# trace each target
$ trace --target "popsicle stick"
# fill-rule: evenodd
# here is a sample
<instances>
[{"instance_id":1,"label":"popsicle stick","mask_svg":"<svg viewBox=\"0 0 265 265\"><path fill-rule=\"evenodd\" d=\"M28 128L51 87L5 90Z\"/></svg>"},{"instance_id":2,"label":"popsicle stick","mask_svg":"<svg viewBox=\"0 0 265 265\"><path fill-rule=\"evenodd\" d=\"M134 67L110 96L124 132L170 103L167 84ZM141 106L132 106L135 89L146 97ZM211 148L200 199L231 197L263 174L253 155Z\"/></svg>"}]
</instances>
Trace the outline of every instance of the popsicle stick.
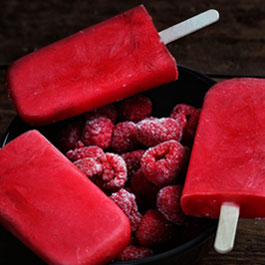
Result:
<instances>
[{"instance_id":1,"label":"popsicle stick","mask_svg":"<svg viewBox=\"0 0 265 265\"><path fill-rule=\"evenodd\" d=\"M237 226L239 215L240 208L236 205L231 203L226 203L222 204L221 209L218 226L215 240L214 247L216 251L223 254L228 252L232 250L233 248L234 242Z\"/></svg>"},{"instance_id":2,"label":"popsicle stick","mask_svg":"<svg viewBox=\"0 0 265 265\"><path fill-rule=\"evenodd\" d=\"M180 23L166 29L160 32L159 33L162 42L166 45L172 42L185 36L201 29L219 20L219 14L217 10L211 9L207 11L206 11L188 19Z\"/></svg>"}]
</instances>

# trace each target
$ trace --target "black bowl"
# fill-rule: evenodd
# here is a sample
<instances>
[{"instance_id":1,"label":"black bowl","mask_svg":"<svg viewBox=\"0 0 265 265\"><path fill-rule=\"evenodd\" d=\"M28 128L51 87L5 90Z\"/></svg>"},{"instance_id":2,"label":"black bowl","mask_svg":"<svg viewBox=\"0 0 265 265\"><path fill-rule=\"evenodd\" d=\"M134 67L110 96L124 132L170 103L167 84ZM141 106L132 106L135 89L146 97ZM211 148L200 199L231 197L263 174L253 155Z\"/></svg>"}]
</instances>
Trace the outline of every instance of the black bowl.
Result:
<instances>
[{"instance_id":1,"label":"black bowl","mask_svg":"<svg viewBox=\"0 0 265 265\"><path fill-rule=\"evenodd\" d=\"M215 84L215 81L200 73L182 66L178 66L179 72L179 80L166 85L152 89L144 93L151 98L153 105L153 111L152 115L158 117L168 116L173 108L178 103L184 103L192 105L199 108L202 104L205 94L211 86ZM207 252L212 241L217 224L216 220L203 220L204 225L202 230L192 238L181 244L159 254L146 258L133 261L123 262L113 262L112 264L120 265L124 264L133 265L147 264L158 265L176 264L180 265L189 264L193 264ZM7 231L0 226L0 256L1 264L7 265L24 263L30 265L45 264ZM1 147L5 145L10 141L26 131L33 128L26 124L17 116L10 125L1 143ZM52 141L58 127L58 123L47 126L36 128L50 140Z\"/></svg>"}]
</instances>

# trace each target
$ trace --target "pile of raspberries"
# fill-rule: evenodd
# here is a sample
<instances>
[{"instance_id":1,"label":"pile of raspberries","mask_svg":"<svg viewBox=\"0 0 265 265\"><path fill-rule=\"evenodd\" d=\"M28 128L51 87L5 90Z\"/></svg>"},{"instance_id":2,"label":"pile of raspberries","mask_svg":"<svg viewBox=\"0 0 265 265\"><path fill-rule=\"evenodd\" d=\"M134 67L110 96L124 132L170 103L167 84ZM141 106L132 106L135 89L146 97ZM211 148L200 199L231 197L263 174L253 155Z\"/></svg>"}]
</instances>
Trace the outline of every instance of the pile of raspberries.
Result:
<instances>
[{"instance_id":1,"label":"pile of raspberries","mask_svg":"<svg viewBox=\"0 0 265 265\"><path fill-rule=\"evenodd\" d=\"M88 112L81 116L76 117L65 122L56 136L56 144L77 167L112 199L123 211L130 221L132 234L130 244L117 256L116 260L133 260L148 257L182 243L189 239L192 234L193 227L198 227L197 221L183 213L180 206L180 199L188 161L200 111L194 107L186 104L177 104L168 117L157 118L152 116L152 101L146 96L141 94L126 99Z\"/></svg>"}]
</instances>

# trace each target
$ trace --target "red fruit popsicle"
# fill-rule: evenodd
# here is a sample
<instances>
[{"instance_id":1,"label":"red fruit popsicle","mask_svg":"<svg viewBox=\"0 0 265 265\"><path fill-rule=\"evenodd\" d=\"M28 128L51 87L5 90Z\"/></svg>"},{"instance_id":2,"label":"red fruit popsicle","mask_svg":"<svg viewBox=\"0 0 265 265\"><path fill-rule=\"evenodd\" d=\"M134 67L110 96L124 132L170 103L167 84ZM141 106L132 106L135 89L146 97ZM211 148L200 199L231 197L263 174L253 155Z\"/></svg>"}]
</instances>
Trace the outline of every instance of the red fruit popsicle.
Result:
<instances>
[{"instance_id":1,"label":"red fruit popsicle","mask_svg":"<svg viewBox=\"0 0 265 265\"><path fill-rule=\"evenodd\" d=\"M178 76L176 62L166 48L164 44L181 37L217 21L219 17L217 11L211 10L204 12L202 16L195 16L192 21L183 24L175 30L163 31L160 36L154 26L151 18L143 6L141 5L119 15L100 23L25 56L13 63L10 67L7 74L7 83L9 94L18 113L24 121L32 125L44 125L68 118L115 101L138 93L151 88L176 80ZM172 39L176 30L180 33Z\"/></svg>"},{"instance_id":2,"label":"red fruit popsicle","mask_svg":"<svg viewBox=\"0 0 265 265\"><path fill-rule=\"evenodd\" d=\"M139 6L122 14L77 33L71 36L19 59L9 68L7 79L10 95L20 116L30 124L37 125L49 123L85 112L89 110L132 95L142 91L177 79L178 75L175 61L162 43L149 15L143 6Z\"/></svg>"},{"instance_id":3,"label":"red fruit popsicle","mask_svg":"<svg viewBox=\"0 0 265 265\"><path fill-rule=\"evenodd\" d=\"M265 79L245 78L239 78L221 82L213 86L208 92L205 98L200 116L187 174L181 201L183 210L186 214L199 217L205 217L218 218L222 207L221 216L228 209L232 210L231 214L234 214L234 224L230 221L227 226L234 226L233 230L235 230L240 208L240 217L245 218L252 218L265 217L265 181L265 117L264 113L265 105ZM225 248L219 252L226 252Z\"/></svg>"},{"instance_id":4,"label":"red fruit popsicle","mask_svg":"<svg viewBox=\"0 0 265 265\"><path fill-rule=\"evenodd\" d=\"M87 265L106 264L116 256L129 242L131 229L128 219L117 205L109 198L84 175L62 154L37 131L32 130L18 137L0 150L0 223L10 231L48 264L65 265L83 264Z\"/></svg>"}]
</instances>

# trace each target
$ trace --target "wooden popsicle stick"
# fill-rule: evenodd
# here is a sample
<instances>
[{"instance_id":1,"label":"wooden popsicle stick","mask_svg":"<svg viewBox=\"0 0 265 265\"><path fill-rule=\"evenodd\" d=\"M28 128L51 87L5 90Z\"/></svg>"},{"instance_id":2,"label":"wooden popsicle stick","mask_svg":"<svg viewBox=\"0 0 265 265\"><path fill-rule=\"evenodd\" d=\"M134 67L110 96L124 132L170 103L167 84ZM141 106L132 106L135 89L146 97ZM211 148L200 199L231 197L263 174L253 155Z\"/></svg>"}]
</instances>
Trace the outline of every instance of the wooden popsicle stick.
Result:
<instances>
[{"instance_id":1,"label":"wooden popsicle stick","mask_svg":"<svg viewBox=\"0 0 265 265\"><path fill-rule=\"evenodd\" d=\"M235 237L240 210L239 206L236 205L231 203L223 203L221 207L220 216L215 240L214 247L217 252L223 254L228 252L232 250L233 248Z\"/></svg>"},{"instance_id":2,"label":"wooden popsicle stick","mask_svg":"<svg viewBox=\"0 0 265 265\"><path fill-rule=\"evenodd\" d=\"M162 42L166 45L172 42L185 36L201 29L219 20L219 14L217 10L211 9L207 11L206 11L188 19L180 23L166 29L160 32L159 33Z\"/></svg>"}]
</instances>

